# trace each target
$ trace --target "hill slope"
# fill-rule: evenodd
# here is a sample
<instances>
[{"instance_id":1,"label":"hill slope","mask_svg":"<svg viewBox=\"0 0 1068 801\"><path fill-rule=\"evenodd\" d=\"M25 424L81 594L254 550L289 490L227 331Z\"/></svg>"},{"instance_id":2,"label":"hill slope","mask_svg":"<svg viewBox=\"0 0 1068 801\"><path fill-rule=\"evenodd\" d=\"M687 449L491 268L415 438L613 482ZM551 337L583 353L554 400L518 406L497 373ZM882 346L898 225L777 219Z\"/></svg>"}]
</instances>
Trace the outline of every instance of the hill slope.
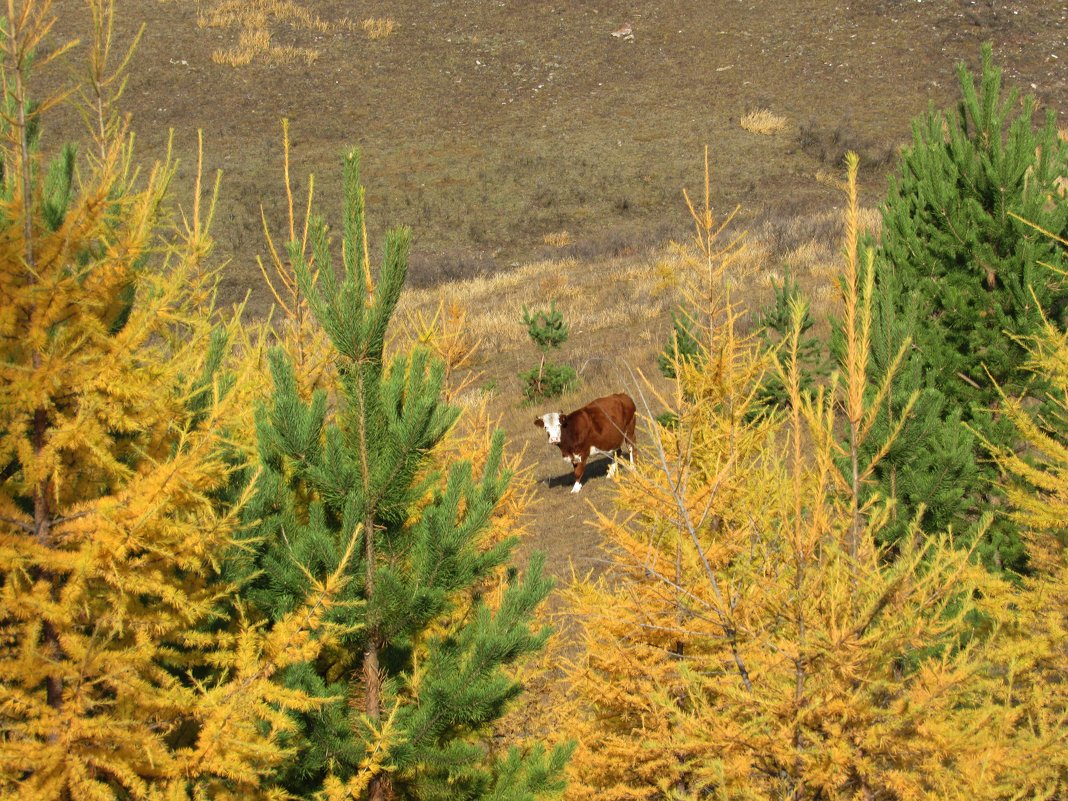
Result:
<instances>
[{"instance_id":1,"label":"hill slope","mask_svg":"<svg viewBox=\"0 0 1068 801\"><path fill-rule=\"evenodd\" d=\"M878 202L888 161L907 136L911 117L954 98L956 61L977 62L980 41L991 40L1007 80L1057 107L1068 93L1068 9L1053 0L963 2L711 0L502 3L482 0L270 3L166 0L120 7L119 33L126 37L145 23L124 98L145 158L163 154L170 130L187 165L178 179L188 181L198 128L205 132L206 168L225 171L217 231L221 254L232 259L225 291L236 300L252 287L254 308L264 309L254 259L264 248L259 209L278 222L283 208L280 117L292 120L294 175L317 173L320 199L328 210L339 199L338 155L353 144L363 148L371 216L379 227L406 223L414 228L413 279L422 284L509 268L544 256L546 237L580 259L638 251L680 231L680 188L697 184L701 147L711 146L721 209L740 203L751 218L826 210L838 197L815 177L821 170L837 172L846 147L862 154L867 203ZM767 137L741 129L740 116L764 108L786 119L783 131ZM61 21L54 36L85 35L85 11L80 0L58 0ZM80 122L71 116L47 128L53 142L76 135ZM377 39L363 28L364 20L392 20L392 32ZM231 66L245 42L258 39L267 49L247 48L248 65Z\"/></svg>"}]
</instances>

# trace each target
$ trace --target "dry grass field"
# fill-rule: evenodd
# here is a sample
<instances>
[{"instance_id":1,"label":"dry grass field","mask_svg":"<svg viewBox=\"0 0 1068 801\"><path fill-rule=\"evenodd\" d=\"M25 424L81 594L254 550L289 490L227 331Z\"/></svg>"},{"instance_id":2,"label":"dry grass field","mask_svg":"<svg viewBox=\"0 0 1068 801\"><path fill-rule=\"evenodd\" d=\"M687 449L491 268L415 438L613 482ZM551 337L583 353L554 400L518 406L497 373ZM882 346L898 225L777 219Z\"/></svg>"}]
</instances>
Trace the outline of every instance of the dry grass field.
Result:
<instances>
[{"instance_id":1,"label":"dry grass field","mask_svg":"<svg viewBox=\"0 0 1068 801\"><path fill-rule=\"evenodd\" d=\"M173 131L173 150L186 161L174 185L179 192L190 184L197 129L204 130L206 168L224 172L216 229L220 257L230 259L224 291L229 300L253 291L252 308L262 313L268 300L256 282L255 256L264 250L259 210L277 222L283 213L280 119L291 119L294 175L316 174L319 201L328 217L337 212L340 154L353 145L361 147L373 225L410 224L414 230L413 282L428 285L561 257L581 260L653 252L687 232L679 191L699 181L701 148L710 146L721 213L739 204L746 223L822 213L840 201L818 174L838 174L847 148L862 156L862 202L876 205L897 148L908 139L910 120L929 106L951 103L956 90L955 62L977 63L980 42L990 40L1008 81L1063 111L1068 90L1068 10L1060 0L902 0L773 2L769 0L633 0L493 2L482 0L372 0L355 4L338 0L152 0L118 7L120 39L145 26L121 104L131 113L142 159L162 156ZM56 39L86 32L81 0L59 0ZM55 119L45 132L51 144L77 134L81 121L72 115ZM742 118L764 109L776 123L772 136L745 129ZM554 244L567 231L567 245Z\"/></svg>"},{"instance_id":2,"label":"dry grass field","mask_svg":"<svg viewBox=\"0 0 1068 801\"><path fill-rule=\"evenodd\" d=\"M182 162L173 186L179 199L191 186L198 129L204 132L206 170L224 173L215 228L218 258L226 263L221 298L225 304L249 296L249 314L263 316L270 302L255 261L266 252L261 218L280 231L287 206L282 175L282 118L290 119L293 181L300 197L314 172L317 203L328 219L338 220L341 153L355 144L362 149L372 240L388 225L413 227L412 285L400 317L411 325L432 318L441 303L462 315L479 348L469 364L469 392L485 396L536 486L529 546L545 548L556 575L595 567L598 549L590 511L610 504L609 483L595 466L583 493L569 495L566 466L530 422L546 408L521 405L517 373L537 361L520 320L522 306L556 300L573 332L562 356L580 372L581 389L558 403L564 409L631 385L635 371L656 377L655 356L667 339L685 275L685 259L670 241L686 243L690 225L681 189L701 183L701 149L710 147L716 213L741 208L735 226L750 231L745 256L747 278L739 293L754 310L771 297L771 286L790 270L821 313L830 309L839 243L842 157L850 149L862 156L862 203L874 210L913 117L956 96L955 62L977 63L980 42L990 40L1008 83L1036 94L1040 102L1068 113L1068 7L1059 0L875 0L847 3L836 0L712 0L489 3L484 0L341 2L337 0L153 0L118 7L120 40L145 26L121 103L138 135L138 157L161 158L170 143ZM84 34L86 15L79 0L59 0L55 41ZM81 121L73 113L46 124L45 147L79 136Z\"/></svg>"}]
</instances>

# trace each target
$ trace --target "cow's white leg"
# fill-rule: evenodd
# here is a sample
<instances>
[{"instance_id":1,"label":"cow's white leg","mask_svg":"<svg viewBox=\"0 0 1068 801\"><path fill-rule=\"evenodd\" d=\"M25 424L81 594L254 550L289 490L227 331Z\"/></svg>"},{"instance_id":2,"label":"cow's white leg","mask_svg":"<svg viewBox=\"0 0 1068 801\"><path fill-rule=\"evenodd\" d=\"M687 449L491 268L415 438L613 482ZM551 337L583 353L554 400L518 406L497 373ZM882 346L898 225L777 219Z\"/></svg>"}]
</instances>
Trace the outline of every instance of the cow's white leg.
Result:
<instances>
[{"instance_id":1,"label":"cow's white leg","mask_svg":"<svg viewBox=\"0 0 1068 801\"><path fill-rule=\"evenodd\" d=\"M582 487L582 482L589 453L587 452L576 453L574 474L575 482L571 491L574 494L580 491Z\"/></svg>"}]
</instances>

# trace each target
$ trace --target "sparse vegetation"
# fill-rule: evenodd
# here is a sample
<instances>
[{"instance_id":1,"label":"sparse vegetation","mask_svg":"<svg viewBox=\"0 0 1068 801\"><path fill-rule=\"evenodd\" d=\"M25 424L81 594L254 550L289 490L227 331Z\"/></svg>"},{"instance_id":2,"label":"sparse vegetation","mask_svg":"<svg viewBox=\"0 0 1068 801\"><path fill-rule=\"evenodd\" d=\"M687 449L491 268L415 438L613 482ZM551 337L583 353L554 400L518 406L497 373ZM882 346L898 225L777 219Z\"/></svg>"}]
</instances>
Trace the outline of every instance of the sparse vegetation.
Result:
<instances>
[{"instance_id":1,"label":"sparse vegetation","mask_svg":"<svg viewBox=\"0 0 1068 801\"><path fill-rule=\"evenodd\" d=\"M276 42L276 33L288 30L304 30L322 33L333 30L350 30L355 26L346 18L335 21L326 21L311 12L306 6L292 0L210 0L204 8L198 3L198 25L203 28L219 28L237 32L237 42L229 47L212 52L212 61L236 67L247 65L259 57L272 64L287 64L298 62L310 65L319 57L319 51L315 48Z\"/></svg>"},{"instance_id":2,"label":"sparse vegetation","mask_svg":"<svg viewBox=\"0 0 1068 801\"><path fill-rule=\"evenodd\" d=\"M553 300L548 310L536 310L532 312L524 305L522 319L530 339L542 354L538 366L520 374L523 385L523 394L528 402L558 397L576 388L578 380L577 372L569 365L559 365L547 360L548 355L556 351L567 341L569 329L567 323Z\"/></svg>"},{"instance_id":3,"label":"sparse vegetation","mask_svg":"<svg viewBox=\"0 0 1068 801\"><path fill-rule=\"evenodd\" d=\"M365 19L361 22L361 26L368 38L372 40L378 40L387 38L393 33L395 26L395 21L389 17L373 17Z\"/></svg>"},{"instance_id":4,"label":"sparse vegetation","mask_svg":"<svg viewBox=\"0 0 1068 801\"><path fill-rule=\"evenodd\" d=\"M785 130L787 123L786 117L774 113L766 109L761 109L746 113L740 119L740 125L746 131L763 135L772 135Z\"/></svg>"},{"instance_id":5,"label":"sparse vegetation","mask_svg":"<svg viewBox=\"0 0 1068 801\"><path fill-rule=\"evenodd\" d=\"M573 243L573 238L567 230L558 231L546 234L543 238L544 244L556 248L561 248Z\"/></svg>"}]
</instances>

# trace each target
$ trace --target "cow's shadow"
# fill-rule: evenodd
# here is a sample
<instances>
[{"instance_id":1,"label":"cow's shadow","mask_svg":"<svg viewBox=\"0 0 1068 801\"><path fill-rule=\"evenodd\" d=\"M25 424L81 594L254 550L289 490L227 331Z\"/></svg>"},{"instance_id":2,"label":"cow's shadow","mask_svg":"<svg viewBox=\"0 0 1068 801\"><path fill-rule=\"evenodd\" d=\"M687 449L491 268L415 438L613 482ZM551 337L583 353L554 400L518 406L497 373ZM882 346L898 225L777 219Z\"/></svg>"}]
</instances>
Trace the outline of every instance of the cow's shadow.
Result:
<instances>
[{"instance_id":1,"label":"cow's shadow","mask_svg":"<svg viewBox=\"0 0 1068 801\"><path fill-rule=\"evenodd\" d=\"M598 455L595 459L591 459L587 462L583 477L583 486L587 485L591 479L606 477L613 458L609 456ZM567 469L564 473L547 479L547 487L551 488L564 486L571 488L574 484L574 469Z\"/></svg>"}]
</instances>

